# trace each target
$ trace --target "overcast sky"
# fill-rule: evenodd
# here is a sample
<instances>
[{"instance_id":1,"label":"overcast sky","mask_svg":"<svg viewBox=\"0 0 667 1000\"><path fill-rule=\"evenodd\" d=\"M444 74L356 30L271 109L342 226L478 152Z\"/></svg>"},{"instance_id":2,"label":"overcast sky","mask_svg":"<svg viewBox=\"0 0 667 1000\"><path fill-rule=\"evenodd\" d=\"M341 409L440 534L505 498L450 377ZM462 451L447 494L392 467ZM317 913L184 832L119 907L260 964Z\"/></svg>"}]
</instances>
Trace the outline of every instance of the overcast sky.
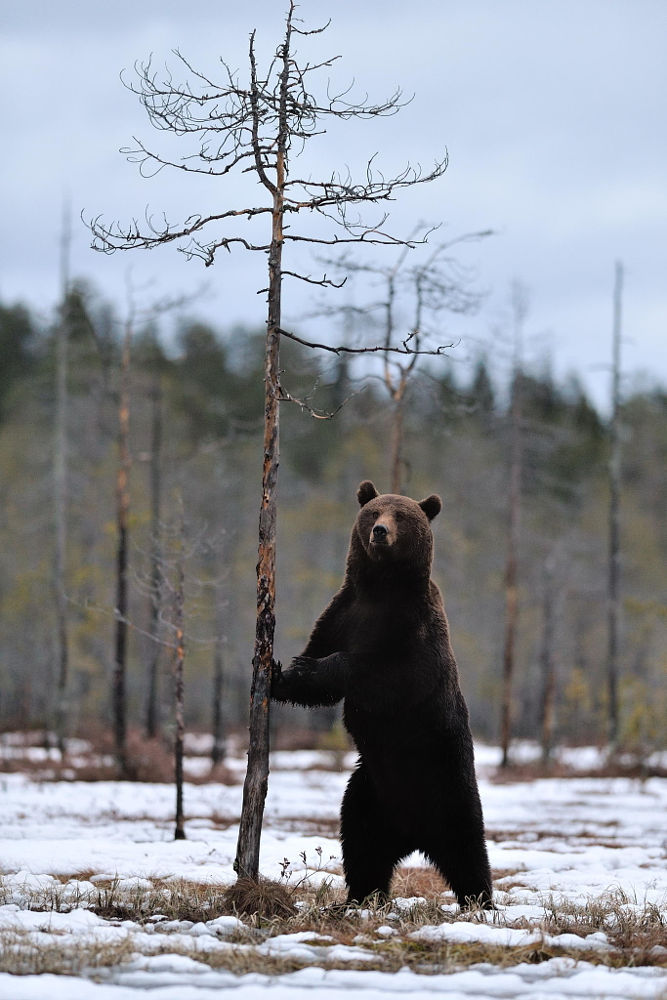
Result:
<instances>
[{"instance_id":1,"label":"overcast sky","mask_svg":"<svg viewBox=\"0 0 667 1000\"><path fill-rule=\"evenodd\" d=\"M464 251L490 295L475 320L448 322L448 331L463 338L458 356L462 359L507 322L509 286L517 278L528 288L530 307L525 329L528 360L549 358L558 375L576 370L600 403L608 392L614 261L625 263L623 364L627 374L642 373L667 385L667 1L658 0L413 0L408 4L384 0L303 0L299 13L309 26L333 21L311 50L304 39L299 45L304 57L341 54L333 79L340 84L352 79L375 100L400 87L415 99L397 117L336 132L335 141L313 140L303 159L312 176L359 164L376 151L389 172L408 160L428 165L447 148L450 164L444 177L401 198L392 209L393 230L408 234L416 221L444 222L446 235L492 227L497 235ZM128 267L135 285L154 280L155 293L208 289L193 311L224 326L240 320L261 325L265 306L255 292L265 281L261 255L227 255L209 270L173 250L105 256L93 252L79 213L129 220L149 206L176 222L196 211L234 206L239 196L234 183L207 178L204 186L175 171L147 181L117 151L135 136L158 142L136 99L120 84L119 72L152 53L157 63L174 62L171 50L178 47L194 65L215 74L218 57L245 73L249 30L256 26L260 57L270 53L280 37L284 5L278 0L178 0L115 0L114 4L90 0L3 0L0 70L4 142L0 170L3 198L0 249L0 299L7 304L22 299L49 315L58 296L58 252L63 200L70 198L73 218L72 273L92 279L102 293L121 301ZM284 290L285 313L296 324L312 305L308 288L290 283Z\"/></svg>"}]
</instances>

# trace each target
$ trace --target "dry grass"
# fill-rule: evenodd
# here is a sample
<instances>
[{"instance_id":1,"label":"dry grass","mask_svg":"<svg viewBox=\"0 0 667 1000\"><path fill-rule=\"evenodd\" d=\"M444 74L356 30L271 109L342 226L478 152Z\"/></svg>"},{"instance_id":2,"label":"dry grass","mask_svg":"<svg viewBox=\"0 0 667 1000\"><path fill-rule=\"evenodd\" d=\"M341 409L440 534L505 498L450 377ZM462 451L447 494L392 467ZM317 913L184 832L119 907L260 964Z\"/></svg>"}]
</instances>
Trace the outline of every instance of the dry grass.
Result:
<instances>
[{"instance_id":1,"label":"dry grass","mask_svg":"<svg viewBox=\"0 0 667 1000\"><path fill-rule=\"evenodd\" d=\"M589 900L585 906L577 906L551 900L545 904L545 929L551 934L573 933L584 936L601 931L606 934L611 946L627 965L654 965L667 966L667 915L655 904L638 902L620 889L615 889L598 898Z\"/></svg>"},{"instance_id":2,"label":"dry grass","mask_svg":"<svg viewBox=\"0 0 667 1000\"><path fill-rule=\"evenodd\" d=\"M0 755L0 771L11 773L23 773L45 781L79 781L90 782L119 780L119 772L114 756L114 745L111 733L95 733L88 742L85 752L65 753L63 757L53 748L46 750L44 734L26 734L24 742L12 744L10 754ZM128 772L124 780L166 784L174 782L174 759L172 746L164 739L148 739L139 730L129 730L127 740L127 754ZM186 761L186 781L195 784L214 782L230 785L238 784L239 775L222 762L204 773L188 774ZM34 756L35 746L45 750L44 756L40 759Z\"/></svg>"},{"instance_id":3,"label":"dry grass","mask_svg":"<svg viewBox=\"0 0 667 1000\"><path fill-rule=\"evenodd\" d=\"M0 930L0 971L16 975L60 974L73 976L94 974L95 970L122 965L130 961L133 956L133 946L129 937L117 943L99 943L85 939L72 948L70 942L59 941L57 937L45 940L43 935L33 935L7 930Z\"/></svg>"},{"instance_id":4,"label":"dry grass","mask_svg":"<svg viewBox=\"0 0 667 1000\"><path fill-rule=\"evenodd\" d=\"M596 768L577 768L561 762L553 761L545 763L539 760L516 763L503 768L499 767L489 773L489 780L496 784L503 784L519 782L530 782L545 778L614 778L619 777L645 779L652 777L667 777L667 768L660 765L648 764L640 760L622 759L610 760Z\"/></svg>"},{"instance_id":5,"label":"dry grass","mask_svg":"<svg viewBox=\"0 0 667 1000\"><path fill-rule=\"evenodd\" d=\"M449 890L448 885L434 867L410 867L404 866L397 869L392 881L391 896L437 898ZM450 901L454 901L453 893Z\"/></svg>"},{"instance_id":6,"label":"dry grass","mask_svg":"<svg viewBox=\"0 0 667 1000\"><path fill-rule=\"evenodd\" d=\"M394 894L424 899L402 909L391 903L348 908L342 891L324 885L316 889L303 885L292 887L270 882L222 886L153 878L151 889L122 890L115 881L97 885L93 897L77 902L64 882L43 893L34 893L23 904L34 910L68 910L82 904L115 925L127 920L151 932L150 942L142 948L143 954L179 954L238 975L254 971L277 976L304 967L378 969L389 973L407 967L422 975L459 970L484 962L503 969L522 962L537 963L562 955L611 967L667 966L665 917L655 905L639 903L621 892L607 893L581 906L546 901L542 920L511 920L511 910L491 914L493 924L541 931L538 942L512 947L482 942L422 941L410 937L420 927L450 923L462 918L443 904L452 900L435 871L404 868L396 874ZM48 972L92 976L137 957L129 924L127 938L107 945L81 934L73 948L70 935L0 931L0 969L18 974ZM216 938L197 937L190 947L184 922L203 923L225 914L243 914L243 921L222 948ZM312 958L269 953L257 947L275 936L309 931ZM611 947L572 948L547 940L555 935L573 933L581 938L602 931ZM329 949L332 944L362 947L368 960L332 961ZM471 912L463 919L488 921L488 914Z\"/></svg>"}]
</instances>

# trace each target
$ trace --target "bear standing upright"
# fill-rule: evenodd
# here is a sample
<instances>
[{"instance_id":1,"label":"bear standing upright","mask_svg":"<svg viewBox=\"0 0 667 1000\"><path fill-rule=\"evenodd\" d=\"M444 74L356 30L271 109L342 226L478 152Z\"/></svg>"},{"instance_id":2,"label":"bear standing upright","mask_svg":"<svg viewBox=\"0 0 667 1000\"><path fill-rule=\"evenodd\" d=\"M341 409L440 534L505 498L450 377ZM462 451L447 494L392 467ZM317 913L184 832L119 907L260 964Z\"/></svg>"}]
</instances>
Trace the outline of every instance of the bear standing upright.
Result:
<instances>
[{"instance_id":1,"label":"bear standing upright","mask_svg":"<svg viewBox=\"0 0 667 1000\"><path fill-rule=\"evenodd\" d=\"M344 795L341 813L341 838L349 901L361 901L375 893L387 896L395 864L415 850L421 850L447 880L462 907L473 901L489 906L492 890L467 708L461 692L440 589L430 578L433 550L430 521L441 511L441 500L435 494L420 502L396 494L379 495L372 482L363 481L357 495L361 508L352 532L343 585L317 621L304 651L285 672L275 663L271 696L303 706L332 705L344 697L344 722L358 749L359 759Z\"/></svg>"}]
</instances>

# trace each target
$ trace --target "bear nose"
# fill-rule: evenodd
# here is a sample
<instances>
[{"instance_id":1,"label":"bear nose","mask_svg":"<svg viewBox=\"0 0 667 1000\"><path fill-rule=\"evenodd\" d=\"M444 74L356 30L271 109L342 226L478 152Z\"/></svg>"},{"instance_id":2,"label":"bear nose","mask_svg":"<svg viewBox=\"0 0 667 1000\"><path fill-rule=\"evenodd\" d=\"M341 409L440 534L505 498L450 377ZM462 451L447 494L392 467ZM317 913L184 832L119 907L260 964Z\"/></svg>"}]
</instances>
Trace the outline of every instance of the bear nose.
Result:
<instances>
[{"instance_id":1,"label":"bear nose","mask_svg":"<svg viewBox=\"0 0 667 1000\"><path fill-rule=\"evenodd\" d=\"M373 528L372 532L374 540L381 541L387 540L386 539L388 532L387 528L381 524L376 524Z\"/></svg>"}]
</instances>

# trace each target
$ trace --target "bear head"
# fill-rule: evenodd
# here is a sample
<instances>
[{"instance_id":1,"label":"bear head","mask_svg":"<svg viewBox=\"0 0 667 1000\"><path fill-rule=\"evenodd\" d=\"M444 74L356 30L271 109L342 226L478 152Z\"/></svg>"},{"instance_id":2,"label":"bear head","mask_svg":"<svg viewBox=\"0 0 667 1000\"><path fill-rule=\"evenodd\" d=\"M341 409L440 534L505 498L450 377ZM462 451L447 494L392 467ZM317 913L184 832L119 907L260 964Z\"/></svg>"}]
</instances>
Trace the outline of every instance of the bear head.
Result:
<instances>
[{"instance_id":1,"label":"bear head","mask_svg":"<svg viewBox=\"0 0 667 1000\"><path fill-rule=\"evenodd\" d=\"M357 495L361 507L354 527L348 568L353 571L362 569L361 562L367 571L379 570L390 571L394 568L411 577L429 578L433 552L433 538L430 523L442 509L441 498L434 494L419 502L404 496L395 494L379 494L372 482L366 480L360 484Z\"/></svg>"}]
</instances>

